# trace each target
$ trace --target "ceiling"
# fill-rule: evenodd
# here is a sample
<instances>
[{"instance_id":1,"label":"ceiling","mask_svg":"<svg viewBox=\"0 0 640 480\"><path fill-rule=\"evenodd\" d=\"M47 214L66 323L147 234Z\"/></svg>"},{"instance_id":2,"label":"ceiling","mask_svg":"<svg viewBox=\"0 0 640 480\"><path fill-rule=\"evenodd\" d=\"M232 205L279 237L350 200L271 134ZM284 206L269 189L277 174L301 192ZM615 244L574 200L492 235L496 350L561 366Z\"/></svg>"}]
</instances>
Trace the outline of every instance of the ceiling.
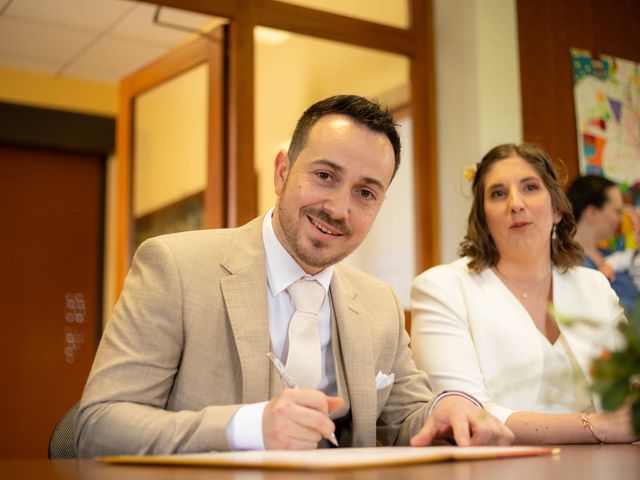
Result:
<instances>
[{"instance_id":1,"label":"ceiling","mask_svg":"<svg viewBox=\"0 0 640 480\"><path fill-rule=\"evenodd\" d=\"M0 67L33 72L61 77L75 78L113 84L117 83L121 78L158 58L190 35L187 30L207 30L224 20L196 13L165 7L160 8L158 23L154 23L157 6L130 0L0 0ZM176 24L179 28L167 26Z\"/></svg>"}]
</instances>

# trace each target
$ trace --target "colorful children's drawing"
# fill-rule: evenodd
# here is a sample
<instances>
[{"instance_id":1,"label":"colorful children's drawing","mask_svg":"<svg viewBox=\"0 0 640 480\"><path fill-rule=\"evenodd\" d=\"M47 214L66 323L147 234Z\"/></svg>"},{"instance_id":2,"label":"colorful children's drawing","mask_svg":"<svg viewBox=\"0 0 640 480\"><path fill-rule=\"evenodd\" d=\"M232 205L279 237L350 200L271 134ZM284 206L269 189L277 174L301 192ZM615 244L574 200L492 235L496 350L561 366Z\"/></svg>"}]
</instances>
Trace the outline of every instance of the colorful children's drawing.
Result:
<instances>
[{"instance_id":1,"label":"colorful children's drawing","mask_svg":"<svg viewBox=\"0 0 640 480\"><path fill-rule=\"evenodd\" d=\"M583 174L595 174L604 175L623 185L632 186L640 181L640 64L606 55L595 57L589 52L584 50L572 49L575 106L580 163L580 169Z\"/></svg>"}]
</instances>

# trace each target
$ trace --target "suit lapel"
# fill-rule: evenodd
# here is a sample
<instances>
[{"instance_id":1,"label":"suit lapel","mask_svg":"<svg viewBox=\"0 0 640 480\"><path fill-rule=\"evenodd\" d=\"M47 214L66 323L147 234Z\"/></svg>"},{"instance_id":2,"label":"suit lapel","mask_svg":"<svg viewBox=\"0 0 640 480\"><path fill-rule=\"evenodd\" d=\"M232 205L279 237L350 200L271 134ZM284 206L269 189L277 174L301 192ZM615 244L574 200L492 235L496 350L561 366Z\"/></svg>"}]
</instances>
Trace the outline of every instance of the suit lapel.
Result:
<instances>
[{"instance_id":1,"label":"suit lapel","mask_svg":"<svg viewBox=\"0 0 640 480\"><path fill-rule=\"evenodd\" d=\"M351 410L353 425L353 446L375 446L376 400L374 362L370 334L367 324L361 316L367 311L357 298L357 292L337 267L331 283L331 292L339 339Z\"/></svg>"},{"instance_id":2,"label":"suit lapel","mask_svg":"<svg viewBox=\"0 0 640 480\"><path fill-rule=\"evenodd\" d=\"M245 226L239 234L239 238L221 265L231 274L221 280L221 286L239 357L242 375L243 403L259 402L269 398L270 363L266 355L270 350L270 338L268 314L267 281L261 230L263 217L259 217Z\"/></svg>"},{"instance_id":3,"label":"suit lapel","mask_svg":"<svg viewBox=\"0 0 640 480\"><path fill-rule=\"evenodd\" d=\"M330 416L333 419L338 419L343 417L349 413L350 409L350 403L348 390L345 375L345 371L337 325L336 320L335 310L332 306L331 311L331 343L335 369L335 373L337 392L337 396L343 399L344 403L341 408L332 412Z\"/></svg>"}]
</instances>

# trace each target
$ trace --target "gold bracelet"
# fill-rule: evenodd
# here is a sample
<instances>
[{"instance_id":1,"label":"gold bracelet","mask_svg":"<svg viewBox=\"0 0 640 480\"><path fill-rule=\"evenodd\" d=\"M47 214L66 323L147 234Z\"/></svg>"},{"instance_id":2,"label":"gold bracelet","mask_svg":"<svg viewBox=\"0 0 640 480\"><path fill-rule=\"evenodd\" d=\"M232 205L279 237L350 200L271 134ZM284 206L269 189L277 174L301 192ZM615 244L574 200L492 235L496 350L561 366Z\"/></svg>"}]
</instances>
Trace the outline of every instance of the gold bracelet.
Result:
<instances>
[{"instance_id":1,"label":"gold bracelet","mask_svg":"<svg viewBox=\"0 0 640 480\"><path fill-rule=\"evenodd\" d=\"M592 414L587 413L583 410L581 413L581 419L583 428L588 428L596 441L601 444L605 444L604 443L596 434L594 430L590 420L590 415Z\"/></svg>"}]
</instances>

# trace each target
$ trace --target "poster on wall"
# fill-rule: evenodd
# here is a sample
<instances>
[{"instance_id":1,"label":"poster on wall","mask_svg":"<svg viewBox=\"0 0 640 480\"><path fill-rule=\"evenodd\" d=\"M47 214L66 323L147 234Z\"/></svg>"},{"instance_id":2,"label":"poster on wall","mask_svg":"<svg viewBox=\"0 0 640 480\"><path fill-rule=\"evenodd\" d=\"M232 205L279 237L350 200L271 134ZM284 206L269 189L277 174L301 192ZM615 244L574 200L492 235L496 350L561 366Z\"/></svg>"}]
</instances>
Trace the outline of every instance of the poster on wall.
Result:
<instances>
[{"instance_id":1,"label":"poster on wall","mask_svg":"<svg viewBox=\"0 0 640 480\"><path fill-rule=\"evenodd\" d=\"M640 167L640 64L607 55L594 56L589 51L578 49L571 49L574 95L580 171L584 175L593 174L606 176L619 184L624 195L626 204L636 206L627 210L623 224L627 223L627 231L622 233L628 247L635 247L640 239Z\"/></svg>"}]
</instances>

